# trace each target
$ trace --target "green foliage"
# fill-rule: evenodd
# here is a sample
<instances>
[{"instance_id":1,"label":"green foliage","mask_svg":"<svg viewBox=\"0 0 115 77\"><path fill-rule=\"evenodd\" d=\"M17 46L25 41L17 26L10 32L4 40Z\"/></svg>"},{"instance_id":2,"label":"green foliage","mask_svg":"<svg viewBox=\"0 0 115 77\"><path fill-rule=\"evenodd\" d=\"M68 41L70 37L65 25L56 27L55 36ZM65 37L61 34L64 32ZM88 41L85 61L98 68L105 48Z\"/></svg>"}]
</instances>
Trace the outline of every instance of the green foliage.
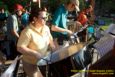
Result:
<instances>
[{"instance_id":1,"label":"green foliage","mask_svg":"<svg viewBox=\"0 0 115 77\"><path fill-rule=\"evenodd\" d=\"M0 8L5 8L3 9L7 10L7 6L8 5L4 4L4 2L0 1Z\"/></svg>"},{"instance_id":2,"label":"green foliage","mask_svg":"<svg viewBox=\"0 0 115 77\"><path fill-rule=\"evenodd\" d=\"M50 7L50 11L53 12L54 12L57 7L61 4L63 4L67 2L69 0L48 0L48 4L47 2L49 9ZM80 2L80 9L86 8L85 7L85 5L84 0L79 0Z\"/></svg>"},{"instance_id":3,"label":"green foliage","mask_svg":"<svg viewBox=\"0 0 115 77\"><path fill-rule=\"evenodd\" d=\"M109 10L111 7L111 9L115 9L115 5L114 7L115 3L112 1L110 0L105 2L105 7L108 7Z\"/></svg>"},{"instance_id":4,"label":"green foliage","mask_svg":"<svg viewBox=\"0 0 115 77\"><path fill-rule=\"evenodd\" d=\"M27 6L30 2L31 1L33 0L2 0L3 1L5 5L7 5L9 10L13 10L15 4L17 3L22 4L24 7ZM56 10L59 5L64 3L68 1L66 0L48 0L48 2L46 3L42 3L42 6L44 6L44 5L48 7L51 12L54 12L55 10L55 8ZM84 0L79 0L80 2L80 9L84 8L85 5ZM1 0L0 0L0 7L1 5ZM42 1L43 0L41 0L41 1Z\"/></svg>"},{"instance_id":5,"label":"green foliage","mask_svg":"<svg viewBox=\"0 0 115 77\"><path fill-rule=\"evenodd\" d=\"M19 4L20 4L24 7L28 4L30 0L2 0L3 5L5 5L5 8L7 4L7 9L11 11L13 11L14 5L18 3ZM1 1L0 0L0 2L1 2ZM0 3L0 5L1 5L1 4Z\"/></svg>"},{"instance_id":6,"label":"green foliage","mask_svg":"<svg viewBox=\"0 0 115 77\"><path fill-rule=\"evenodd\" d=\"M98 14L99 16L99 14L102 15L106 13L108 10L109 13L113 13L111 12L115 13L115 0L97 0L95 1L96 5L95 3L96 7L96 10Z\"/></svg>"},{"instance_id":7,"label":"green foliage","mask_svg":"<svg viewBox=\"0 0 115 77\"><path fill-rule=\"evenodd\" d=\"M103 17L100 18L100 19L105 21L105 25L101 26L102 29L105 30L108 28L111 23L115 23L111 18Z\"/></svg>"},{"instance_id":8,"label":"green foliage","mask_svg":"<svg viewBox=\"0 0 115 77\"><path fill-rule=\"evenodd\" d=\"M49 0L48 2L48 6L50 9L49 10L53 13L55 10L59 5L58 3L60 2L56 3L58 2L55 0Z\"/></svg>"},{"instance_id":9,"label":"green foliage","mask_svg":"<svg viewBox=\"0 0 115 77\"><path fill-rule=\"evenodd\" d=\"M85 2L83 1L85 0L79 0L80 4L80 9L84 9L86 6Z\"/></svg>"}]
</instances>

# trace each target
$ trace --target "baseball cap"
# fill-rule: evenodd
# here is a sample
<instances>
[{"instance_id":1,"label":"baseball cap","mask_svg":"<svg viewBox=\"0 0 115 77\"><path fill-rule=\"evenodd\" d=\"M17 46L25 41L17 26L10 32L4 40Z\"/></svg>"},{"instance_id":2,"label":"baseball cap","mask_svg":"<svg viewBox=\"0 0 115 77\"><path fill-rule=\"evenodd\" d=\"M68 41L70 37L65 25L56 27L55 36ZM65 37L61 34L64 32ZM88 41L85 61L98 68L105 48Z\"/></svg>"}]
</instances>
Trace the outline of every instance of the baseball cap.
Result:
<instances>
[{"instance_id":1,"label":"baseball cap","mask_svg":"<svg viewBox=\"0 0 115 77\"><path fill-rule=\"evenodd\" d=\"M78 13L80 11L79 6L79 0L70 0L71 3L75 4L75 8Z\"/></svg>"},{"instance_id":2,"label":"baseball cap","mask_svg":"<svg viewBox=\"0 0 115 77\"><path fill-rule=\"evenodd\" d=\"M15 5L14 9L17 10L23 10L23 6L19 4L15 4Z\"/></svg>"}]
</instances>

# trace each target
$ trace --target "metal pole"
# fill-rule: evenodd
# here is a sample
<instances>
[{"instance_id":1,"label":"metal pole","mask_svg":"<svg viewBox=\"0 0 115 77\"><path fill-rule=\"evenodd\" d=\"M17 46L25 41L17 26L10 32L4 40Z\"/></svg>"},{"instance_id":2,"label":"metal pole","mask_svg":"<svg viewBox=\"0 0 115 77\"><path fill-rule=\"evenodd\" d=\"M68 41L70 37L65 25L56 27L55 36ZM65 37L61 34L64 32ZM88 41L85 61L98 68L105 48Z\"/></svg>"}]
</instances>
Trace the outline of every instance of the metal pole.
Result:
<instances>
[{"instance_id":1,"label":"metal pole","mask_svg":"<svg viewBox=\"0 0 115 77\"><path fill-rule=\"evenodd\" d=\"M41 8L41 0L38 0L39 8Z\"/></svg>"}]
</instances>

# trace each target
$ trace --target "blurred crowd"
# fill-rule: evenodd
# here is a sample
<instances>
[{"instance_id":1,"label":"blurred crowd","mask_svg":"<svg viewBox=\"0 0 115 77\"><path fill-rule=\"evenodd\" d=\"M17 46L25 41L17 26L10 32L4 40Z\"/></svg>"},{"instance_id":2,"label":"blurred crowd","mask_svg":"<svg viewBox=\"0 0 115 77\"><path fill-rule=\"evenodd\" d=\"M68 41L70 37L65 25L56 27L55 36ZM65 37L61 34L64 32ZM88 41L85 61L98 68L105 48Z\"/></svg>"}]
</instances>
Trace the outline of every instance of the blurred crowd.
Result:
<instances>
[{"instance_id":1,"label":"blurred crowd","mask_svg":"<svg viewBox=\"0 0 115 77\"><path fill-rule=\"evenodd\" d=\"M16 46L19 36L21 32L29 23L29 15L32 13L26 9L28 8L24 8L21 4L15 4L13 9L15 10L8 10L9 12L6 11L4 7L1 7L0 10L0 52L1 50L3 54L4 53L7 59L7 60L12 59L13 59L19 54L21 53L17 52L15 51L17 51ZM52 15L51 16L47 8L48 7L43 7L43 10L47 12L46 17L47 17L46 21L47 21L46 23L51 30L51 33L54 39L54 43L55 41L55 36L58 34L54 32L63 32L67 33L66 32L70 34L71 35L72 33L80 30L80 28L88 25L93 25L94 23L94 21L95 17L93 13L94 9L93 9L92 5L89 4L89 6L84 8L85 9L79 9L79 1L74 3L77 3L77 7L76 9L78 10L73 10L71 11L70 9L70 12L75 14L74 18L73 18L74 23L74 27L70 26L68 26L69 29L68 30L64 29L63 25L61 28L65 30L58 29L60 28L57 29L53 27L50 26L53 25L58 25L58 26L61 24L57 24L56 15L57 14L58 17L57 11L55 12L56 14ZM79 38L79 42L82 41L86 42L87 40L87 31L86 31L81 35L79 35L83 37L81 38ZM66 8L70 7L70 5L71 4L67 3L67 7ZM58 20L61 21L58 23L64 22L64 24L65 24L64 20ZM59 38L62 37L61 39L62 39L66 36L60 36ZM60 39L59 39L58 40L58 44L60 41ZM72 4L72 8L75 8L73 7L74 5ZM56 46L58 45L56 44L55 44ZM73 0L69 0L71 1ZM61 18L63 19L63 17ZM69 17L68 18L69 20ZM69 31L70 30L72 31Z\"/></svg>"},{"instance_id":2,"label":"blurred crowd","mask_svg":"<svg viewBox=\"0 0 115 77\"><path fill-rule=\"evenodd\" d=\"M9 13L6 11L4 7L1 7L0 10L0 53L0 62L2 59L1 55L6 57L6 60L13 60L19 55L23 55L22 57L23 67L24 65L24 70L28 76L29 77L43 77L41 73L38 68L37 63L40 59L44 59L42 58L48 55L47 54L48 49L51 51L55 51L59 49L61 45L62 45L66 42L70 41L70 36L72 36L74 32L79 32L79 34L75 36L77 39L77 43L85 42L86 43L88 42L89 38L93 37L94 33L94 26L96 18L94 14L94 6L91 5L89 1L87 8L86 6L82 9L79 8L80 2L79 4L79 0L67 0L67 2L66 3L61 5L56 9L55 10L54 14L50 15L49 11L48 11L47 7L43 7L39 8L38 6L34 5L31 7L31 11L29 11L20 4L15 4L13 10L9 10ZM83 53L81 52L77 55L81 58L83 57L79 54ZM73 17L72 17L68 14L70 13L75 16ZM72 21L72 25L68 25L67 23L71 23L71 19ZM80 30L83 29L82 31Z\"/></svg>"},{"instance_id":3,"label":"blurred crowd","mask_svg":"<svg viewBox=\"0 0 115 77\"><path fill-rule=\"evenodd\" d=\"M29 13L23 6L19 4L15 4L14 6L14 10L7 10L9 11L8 13L4 7L1 7L0 10L0 50L4 53L8 60L9 59L14 59L17 55L18 53L16 51L16 44L18 37L19 39L19 35L21 31L21 30L27 26L29 17Z\"/></svg>"}]
</instances>

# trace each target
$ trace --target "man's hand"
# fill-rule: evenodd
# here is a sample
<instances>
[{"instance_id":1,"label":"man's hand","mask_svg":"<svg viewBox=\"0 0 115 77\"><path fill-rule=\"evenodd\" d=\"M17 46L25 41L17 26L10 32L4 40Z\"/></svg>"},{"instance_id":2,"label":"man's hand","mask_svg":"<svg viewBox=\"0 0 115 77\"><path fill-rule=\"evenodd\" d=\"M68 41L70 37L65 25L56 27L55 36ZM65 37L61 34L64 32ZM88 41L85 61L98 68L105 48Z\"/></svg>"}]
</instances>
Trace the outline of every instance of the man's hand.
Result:
<instances>
[{"instance_id":1,"label":"man's hand","mask_svg":"<svg viewBox=\"0 0 115 77\"><path fill-rule=\"evenodd\" d=\"M66 30L66 32L70 35L72 35L74 33L70 30Z\"/></svg>"},{"instance_id":2,"label":"man's hand","mask_svg":"<svg viewBox=\"0 0 115 77\"><path fill-rule=\"evenodd\" d=\"M35 57L39 60L43 58L43 57L40 53L36 53Z\"/></svg>"}]
</instances>

